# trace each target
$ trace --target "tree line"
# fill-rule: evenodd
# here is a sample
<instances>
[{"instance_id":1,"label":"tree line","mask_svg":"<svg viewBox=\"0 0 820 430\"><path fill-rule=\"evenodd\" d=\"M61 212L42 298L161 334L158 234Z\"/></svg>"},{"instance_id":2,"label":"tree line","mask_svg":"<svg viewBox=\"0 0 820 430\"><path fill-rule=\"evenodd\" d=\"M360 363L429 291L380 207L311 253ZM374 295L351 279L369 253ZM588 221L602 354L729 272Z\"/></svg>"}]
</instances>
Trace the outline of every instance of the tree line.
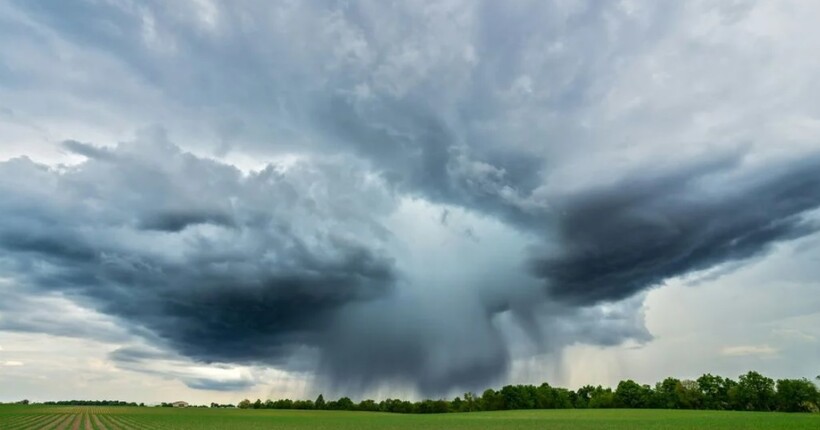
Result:
<instances>
[{"instance_id":1,"label":"tree line","mask_svg":"<svg viewBox=\"0 0 820 430\"><path fill-rule=\"evenodd\" d=\"M145 403L129 402L117 400L72 400L46 401L39 403L31 402L27 399L24 399L10 404L25 405L48 405L71 406L114 406L137 407L146 407ZM202 408L234 408L234 404L220 404L211 402L210 406L206 405L189 405L185 407ZM174 404L169 402L162 402L151 407L174 407Z\"/></svg>"},{"instance_id":2,"label":"tree line","mask_svg":"<svg viewBox=\"0 0 820 430\"><path fill-rule=\"evenodd\" d=\"M507 385L499 390L487 389L480 395L466 393L453 399L427 399L414 402L397 399L388 399L377 402L369 399L357 403L346 397L326 402L321 393L315 401L282 399L252 402L245 398L236 407L243 409L297 409L371 411L420 414L527 409L609 408L738 410L747 411L817 412L820 401L820 392L815 384L807 379L780 379L776 381L751 370L736 380L708 374L703 375L695 380L681 380L669 377L653 386L639 384L631 380L621 381L615 389L588 385L575 390L550 386L547 382L538 386L528 385Z\"/></svg>"}]
</instances>

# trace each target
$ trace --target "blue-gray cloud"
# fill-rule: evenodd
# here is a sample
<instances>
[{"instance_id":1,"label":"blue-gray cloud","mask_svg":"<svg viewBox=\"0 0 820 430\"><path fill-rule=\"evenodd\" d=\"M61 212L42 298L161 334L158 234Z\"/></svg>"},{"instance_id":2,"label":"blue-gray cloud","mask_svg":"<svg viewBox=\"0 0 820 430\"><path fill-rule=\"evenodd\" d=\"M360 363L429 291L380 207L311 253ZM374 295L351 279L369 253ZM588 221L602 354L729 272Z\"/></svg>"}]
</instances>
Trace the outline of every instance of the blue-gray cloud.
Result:
<instances>
[{"instance_id":1,"label":"blue-gray cloud","mask_svg":"<svg viewBox=\"0 0 820 430\"><path fill-rule=\"evenodd\" d=\"M820 205L820 160L815 157L772 166L734 178L723 166L697 166L660 177L647 176L627 179L579 193L555 204L560 249L552 255L534 258L531 265L534 274L546 280L552 296L580 305L623 299L672 277L710 268L726 262L746 259L765 251L772 243L804 236L818 230L817 220L806 215Z\"/></svg>"},{"instance_id":2,"label":"blue-gray cloud","mask_svg":"<svg viewBox=\"0 0 820 430\"><path fill-rule=\"evenodd\" d=\"M187 363L175 354L147 348L146 347L121 347L111 352L107 357L120 368L142 373L176 378L190 388L201 390L220 391L235 391L249 388L256 385L256 381L252 375L235 371L225 366L214 366L209 369L211 373L193 370L187 367ZM220 375L219 372L227 372Z\"/></svg>"},{"instance_id":3,"label":"blue-gray cloud","mask_svg":"<svg viewBox=\"0 0 820 430\"><path fill-rule=\"evenodd\" d=\"M542 351L578 340L607 345L629 338L648 339L639 312L616 322L594 310L550 306L536 281L514 267L500 267L494 277L464 288L443 284L432 289L406 270L425 270L398 262L396 236L383 223L397 206L394 186L358 167L361 162L351 159L272 166L245 174L228 165L182 152L159 130L147 130L134 141L106 149L84 144L80 147L89 158L75 165L51 168L21 157L0 163L0 189L7 198L0 204L4 222L0 231L0 246L6 254L0 265L20 297L58 295L112 317L123 329L111 335L126 343L141 338L162 348L161 352L122 348L109 357L124 369L161 374L148 362L181 356L201 362L265 365L314 373L328 386L362 391L392 380L429 393L444 393L456 387L478 389L502 377L511 364L509 345L495 319L508 314L527 330ZM110 339L81 326L82 320L16 320L15 315L30 308L0 304L9 317L0 319L1 329ZM215 381L168 373L193 388L225 390L250 386L254 381ZM542 324L551 327L549 339L543 339Z\"/></svg>"},{"instance_id":4,"label":"blue-gray cloud","mask_svg":"<svg viewBox=\"0 0 820 430\"><path fill-rule=\"evenodd\" d=\"M82 298L106 313L115 315L153 332L183 353L207 361L277 362L293 348L307 345L337 309L351 302L371 300L389 293L396 278L393 261L379 250L377 242L358 240L357 228L364 238L373 226L364 208L346 210L347 196L317 189L315 172L277 172L274 167L246 176L233 168L180 152L159 135L154 143L143 143L138 153L128 152L136 147L124 145L107 152L111 157L92 159L61 173L22 158L1 163L3 226L0 230L0 246L8 256L2 260L2 269L18 283L45 292L58 291ZM354 170L336 172L334 185L357 180ZM156 145L157 154L143 151L146 145ZM336 220L345 217L344 228Z\"/></svg>"},{"instance_id":5,"label":"blue-gray cloud","mask_svg":"<svg viewBox=\"0 0 820 430\"><path fill-rule=\"evenodd\" d=\"M433 394L459 387L478 388L505 375L514 348L497 320L511 317L543 351L579 341L611 346L627 339L647 340L638 303L620 302L676 276L760 255L777 243L816 231L806 215L820 204L820 165L811 126L818 115L812 65L803 63L790 38L750 30L749 15L778 19L751 2L745 7L577 2L457 2L436 4L215 2L73 3L16 1L0 3L0 84L9 123L37 124L37 139L60 140L60 149L85 158L74 166L48 167L20 157L0 164L1 271L32 292L59 292L157 337L176 352L197 360L289 366L294 351L317 349L316 369L335 382L362 389L397 380ZM432 293L412 282L386 221L403 199L418 199L493 219L525 236L519 247L530 249L517 267L494 267L494 277L463 289L461 280ZM73 123L101 129L137 128L155 122L169 128L187 153L157 131L116 146L68 134ZM271 158L297 156L295 165L277 164L249 173L203 155ZM622 306L614 314L595 306L614 302ZM770 80L784 69L795 72L782 82ZM712 16L703 30L697 16Z\"/></svg>"}]
</instances>

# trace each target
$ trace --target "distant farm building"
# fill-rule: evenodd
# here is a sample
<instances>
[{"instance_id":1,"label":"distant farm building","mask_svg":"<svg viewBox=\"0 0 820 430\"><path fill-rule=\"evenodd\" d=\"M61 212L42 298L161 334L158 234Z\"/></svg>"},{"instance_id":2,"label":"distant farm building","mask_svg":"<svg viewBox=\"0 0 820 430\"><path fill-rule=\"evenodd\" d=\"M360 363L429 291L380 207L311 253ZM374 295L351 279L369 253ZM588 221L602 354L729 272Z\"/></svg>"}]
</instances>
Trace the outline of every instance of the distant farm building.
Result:
<instances>
[{"instance_id":1,"label":"distant farm building","mask_svg":"<svg viewBox=\"0 0 820 430\"><path fill-rule=\"evenodd\" d=\"M180 408L188 407L189 405L187 402L183 401L176 401L178 402L173 402L172 405L174 407L182 407Z\"/></svg>"}]
</instances>

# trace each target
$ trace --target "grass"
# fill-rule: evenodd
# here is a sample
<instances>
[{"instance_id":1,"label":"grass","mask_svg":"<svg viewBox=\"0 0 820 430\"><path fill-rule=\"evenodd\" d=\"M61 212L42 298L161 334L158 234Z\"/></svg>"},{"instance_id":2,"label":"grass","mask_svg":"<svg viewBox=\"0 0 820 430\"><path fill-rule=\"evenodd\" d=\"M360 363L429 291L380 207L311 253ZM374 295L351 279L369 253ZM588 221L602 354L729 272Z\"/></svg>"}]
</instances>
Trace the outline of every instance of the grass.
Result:
<instances>
[{"instance_id":1,"label":"grass","mask_svg":"<svg viewBox=\"0 0 820 430\"><path fill-rule=\"evenodd\" d=\"M254 430L259 429L331 430L376 429L418 430L437 429L494 429L517 430L542 429L613 429L742 429L820 429L820 414L795 414L752 412L651 410L543 410L486 412L432 415L406 415L360 412L253 410L144 408L122 407L78 407L1 405L0 410L0 430L55 429L109 430L196 429Z\"/></svg>"}]
</instances>

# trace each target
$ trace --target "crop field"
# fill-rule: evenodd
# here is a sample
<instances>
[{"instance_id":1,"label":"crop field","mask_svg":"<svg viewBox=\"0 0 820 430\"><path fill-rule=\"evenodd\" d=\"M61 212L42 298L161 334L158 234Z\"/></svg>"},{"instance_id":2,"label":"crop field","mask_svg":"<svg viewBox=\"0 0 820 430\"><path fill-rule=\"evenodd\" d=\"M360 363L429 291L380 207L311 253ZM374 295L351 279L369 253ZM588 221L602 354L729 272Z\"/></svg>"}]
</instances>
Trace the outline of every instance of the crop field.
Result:
<instances>
[{"instance_id":1,"label":"crop field","mask_svg":"<svg viewBox=\"0 0 820 430\"><path fill-rule=\"evenodd\" d=\"M406 415L364 412L196 409L111 407L13 406L4 404L0 409L0 429L17 430L90 430L213 429L239 430L248 429L303 429L307 430L354 429L508 429L517 430L540 429L742 429L820 429L820 414L793 414L758 412L681 411L665 410L545 410L484 412L432 415Z\"/></svg>"}]
</instances>

